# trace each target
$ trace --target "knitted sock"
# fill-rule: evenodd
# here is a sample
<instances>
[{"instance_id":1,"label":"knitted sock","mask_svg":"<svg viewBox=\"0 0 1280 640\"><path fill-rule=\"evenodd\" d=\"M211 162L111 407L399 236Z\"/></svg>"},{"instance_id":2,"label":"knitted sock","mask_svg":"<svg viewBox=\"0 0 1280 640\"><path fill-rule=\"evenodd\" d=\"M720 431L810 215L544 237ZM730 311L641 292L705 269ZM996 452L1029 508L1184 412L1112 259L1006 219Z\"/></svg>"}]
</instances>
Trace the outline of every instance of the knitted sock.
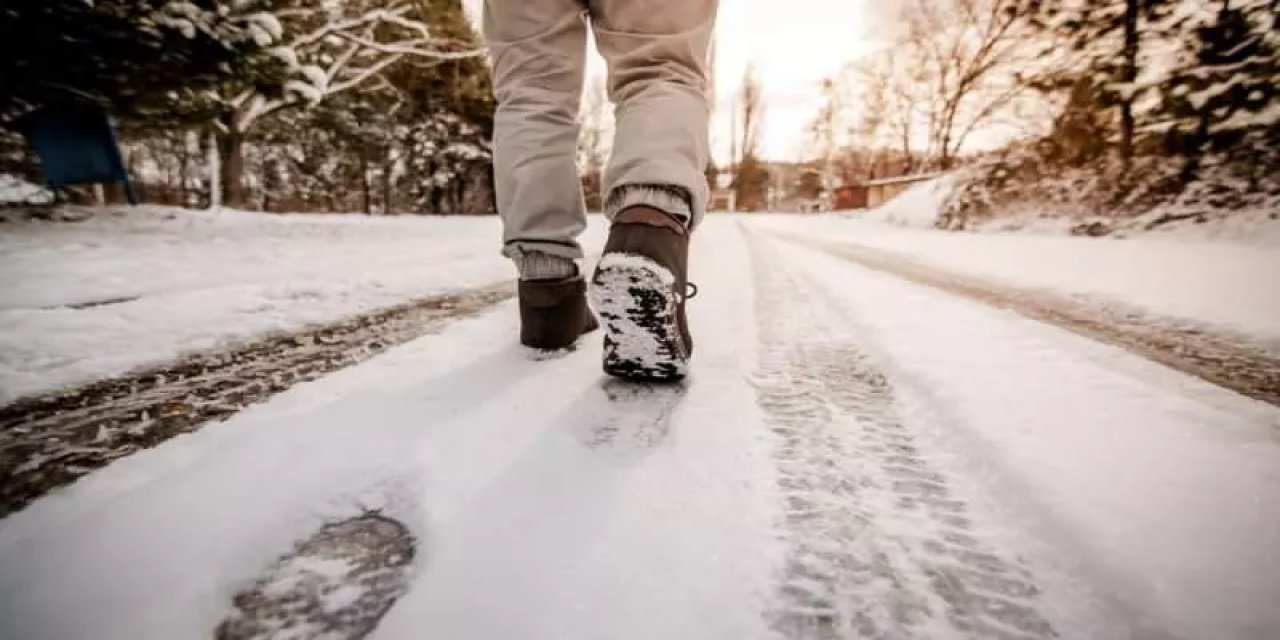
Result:
<instances>
[{"instance_id":1,"label":"knitted sock","mask_svg":"<svg viewBox=\"0 0 1280 640\"><path fill-rule=\"evenodd\" d=\"M526 281L535 280L560 280L578 275L578 268L576 262L572 259L536 251L525 251L515 261L521 279Z\"/></svg>"}]
</instances>

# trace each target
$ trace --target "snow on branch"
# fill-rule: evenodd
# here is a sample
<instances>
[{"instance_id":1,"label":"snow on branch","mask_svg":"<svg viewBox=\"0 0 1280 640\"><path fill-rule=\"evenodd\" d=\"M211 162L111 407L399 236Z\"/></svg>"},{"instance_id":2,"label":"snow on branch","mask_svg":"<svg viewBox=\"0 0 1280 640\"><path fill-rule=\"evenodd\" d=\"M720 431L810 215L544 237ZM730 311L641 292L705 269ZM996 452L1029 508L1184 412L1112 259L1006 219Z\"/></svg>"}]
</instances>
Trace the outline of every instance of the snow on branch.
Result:
<instances>
[{"instance_id":1,"label":"snow on branch","mask_svg":"<svg viewBox=\"0 0 1280 640\"><path fill-rule=\"evenodd\" d=\"M404 0L374 9L348 14L323 6L290 9L278 12L269 20L258 17L263 30L272 33L283 31L287 43L275 52L275 57L288 66L290 78L283 83L283 96L269 97L250 89L228 99L227 104L235 110L234 126L241 131L249 129L256 120L284 108L302 104L315 104L332 95L360 87L390 66L407 58L439 61L465 59L483 55L484 49L464 42L433 37L429 26L414 16L413 3ZM289 39L288 34L296 31L301 33ZM343 4L343 11L351 5Z\"/></svg>"}]
</instances>

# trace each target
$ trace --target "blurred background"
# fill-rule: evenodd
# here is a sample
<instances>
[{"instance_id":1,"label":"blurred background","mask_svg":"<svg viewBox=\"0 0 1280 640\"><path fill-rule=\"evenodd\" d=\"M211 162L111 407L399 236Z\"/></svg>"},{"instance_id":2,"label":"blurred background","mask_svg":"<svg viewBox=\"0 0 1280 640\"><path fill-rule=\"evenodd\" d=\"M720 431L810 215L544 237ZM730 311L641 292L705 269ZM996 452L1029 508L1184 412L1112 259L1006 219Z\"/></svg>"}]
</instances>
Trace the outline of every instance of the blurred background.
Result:
<instances>
[{"instance_id":1,"label":"blurred background","mask_svg":"<svg viewBox=\"0 0 1280 640\"><path fill-rule=\"evenodd\" d=\"M872 207L920 178L952 171L945 207L927 220L949 228L965 227L1035 205L1042 216L1074 217L1097 233L1138 220L1140 226L1274 212L1280 190L1280 103L1276 82L1280 45L1276 3L1265 0L948 0L875 3L864 0L727 0L722 8L713 55L713 164L706 169L720 209L806 211ZM142 202L197 207L221 206L268 211L451 214L492 213L489 146L493 106L481 40L477 34L480 0L21 0L5 3L0 38L0 166L7 202L28 205L43 198L47 177L29 141L41 115L74 107L107 114L119 138L123 164ZM602 63L593 57L584 91L579 159L588 203L598 207L600 174L609 152L611 119ZM93 190L74 186L57 192L59 201L93 202ZM122 202L125 192L113 186L102 198Z\"/></svg>"}]
</instances>

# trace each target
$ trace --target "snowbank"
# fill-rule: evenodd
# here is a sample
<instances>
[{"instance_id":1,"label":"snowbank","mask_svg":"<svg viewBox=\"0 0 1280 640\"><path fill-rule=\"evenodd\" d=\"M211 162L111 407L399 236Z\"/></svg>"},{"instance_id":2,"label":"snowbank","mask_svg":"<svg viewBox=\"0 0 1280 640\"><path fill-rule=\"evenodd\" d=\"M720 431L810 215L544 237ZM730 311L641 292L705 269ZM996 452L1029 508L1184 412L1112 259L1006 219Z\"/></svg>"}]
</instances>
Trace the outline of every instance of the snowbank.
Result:
<instances>
[{"instance_id":1,"label":"snowbank","mask_svg":"<svg viewBox=\"0 0 1280 640\"><path fill-rule=\"evenodd\" d=\"M0 174L0 207L9 206L40 206L52 204L54 200L54 194L48 189L32 183L12 174Z\"/></svg>"},{"instance_id":2,"label":"snowbank","mask_svg":"<svg viewBox=\"0 0 1280 640\"><path fill-rule=\"evenodd\" d=\"M946 175L917 183L883 204L856 217L905 227L922 228L934 228L941 212L943 204L954 187L955 181L954 175Z\"/></svg>"},{"instance_id":3,"label":"snowbank","mask_svg":"<svg viewBox=\"0 0 1280 640\"><path fill-rule=\"evenodd\" d=\"M1022 202L1002 209L999 215L967 223L965 230L972 232L1021 233L1039 235L1104 235L1115 238L1150 236L1175 239L1223 241L1261 246L1280 247L1280 208L1263 206L1226 212L1205 213L1204 207L1160 206L1142 215L1129 218L1101 217L1084 209L1056 203ZM947 201L966 177L961 173L953 173L915 184L879 207L846 217L873 221L906 228L932 229L937 227Z\"/></svg>"},{"instance_id":4,"label":"snowbank","mask_svg":"<svg viewBox=\"0 0 1280 640\"><path fill-rule=\"evenodd\" d=\"M1280 209L1255 208L1215 214L1211 216L1192 213L1172 207L1159 207L1143 215L1127 219L1114 219L1095 216L1053 213L1062 209L1060 205L1032 205L1024 204L999 216L973 224L966 230L977 232L1015 232L1044 235L1104 235L1110 238L1150 237L1192 241L1217 241L1267 247L1280 247Z\"/></svg>"},{"instance_id":5,"label":"snowbank","mask_svg":"<svg viewBox=\"0 0 1280 640\"><path fill-rule=\"evenodd\" d=\"M503 280L513 275L509 263L499 255L500 222L495 217L370 217L359 215L287 216L228 211L213 213L158 207L77 210L82 222L23 222L7 225L0 239L0 402L171 360L185 353L219 347L264 333L287 331L414 299Z\"/></svg>"}]
</instances>

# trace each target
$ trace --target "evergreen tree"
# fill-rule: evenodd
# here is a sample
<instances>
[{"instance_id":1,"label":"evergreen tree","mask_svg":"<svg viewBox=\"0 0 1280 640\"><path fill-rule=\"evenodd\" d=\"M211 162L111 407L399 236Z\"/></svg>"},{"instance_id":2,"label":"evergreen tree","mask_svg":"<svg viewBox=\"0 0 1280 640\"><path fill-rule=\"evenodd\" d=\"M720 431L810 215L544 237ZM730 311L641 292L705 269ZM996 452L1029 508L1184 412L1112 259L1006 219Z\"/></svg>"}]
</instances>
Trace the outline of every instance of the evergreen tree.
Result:
<instances>
[{"instance_id":1,"label":"evergreen tree","mask_svg":"<svg viewBox=\"0 0 1280 640\"><path fill-rule=\"evenodd\" d=\"M403 150L401 161L405 194L412 210L425 213L492 212L491 140L495 107L487 63L477 56L437 60L427 65L405 63L386 75L388 82L406 102L398 114L397 142ZM447 50L462 51L479 47L479 39L465 13L460 0L423 0L423 10L429 14L432 31L451 42Z\"/></svg>"},{"instance_id":2,"label":"evergreen tree","mask_svg":"<svg viewBox=\"0 0 1280 640\"><path fill-rule=\"evenodd\" d=\"M1252 131L1271 131L1274 140L1274 129L1280 121L1280 98L1276 80L1280 75L1280 13L1276 0L1220 0L1207 6L1187 7L1171 16L1168 30L1180 45L1172 70L1161 86L1161 103L1152 128L1167 131L1168 149L1187 157L1183 173L1184 181L1194 178L1204 152L1231 149Z\"/></svg>"},{"instance_id":3,"label":"evergreen tree","mask_svg":"<svg viewBox=\"0 0 1280 640\"><path fill-rule=\"evenodd\" d=\"M247 0L231 3L216 3L209 0L6 0L0 15L0 118L12 118L46 105L94 104L122 117L174 119L189 116L202 104L191 97L229 78L245 76L249 68L262 64L281 36L279 22L267 11L269 0Z\"/></svg>"},{"instance_id":4,"label":"evergreen tree","mask_svg":"<svg viewBox=\"0 0 1280 640\"><path fill-rule=\"evenodd\" d=\"M217 140L223 201L234 206L243 201L244 148L263 121L281 112L310 108L341 94L399 88L393 77L413 68L429 79L448 72L450 62L479 58L481 50L474 42L450 38L458 30L447 8L451 4L461 16L459 0L344 0L340 2L316 2L312 0L275 0L273 10L283 28L284 44L276 53L286 64L286 74L275 83L263 83L250 76L221 84L218 94L220 112L211 130ZM446 68L438 74L436 66Z\"/></svg>"},{"instance_id":5,"label":"evergreen tree","mask_svg":"<svg viewBox=\"0 0 1280 640\"><path fill-rule=\"evenodd\" d=\"M493 108L486 65L475 56L452 57L447 54L472 52L479 46L458 0L436 0L418 8L443 57L436 59L403 58L386 67L363 85L329 96L314 105L278 109L261 120L252 134L243 139L248 200L266 208L309 210L413 211L423 213L484 212L492 211L489 145Z\"/></svg>"},{"instance_id":6,"label":"evergreen tree","mask_svg":"<svg viewBox=\"0 0 1280 640\"><path fill-rule=\"evenodd\" d=\"M1100 107L1117 109L1119 128L1118 151L1127 167L1135 153L1139 119L1138 106L1153 81L1148 74L1161 72L1161 67L1151 62L1158 55L1153 44L1161 35L1156 27L1175 4L1177 0L1051 0L1044 2L1033 1L1021 8L1030 22L1064 39L1078 53L1080 76L1066 80L1063 89L1076 86L1079 80L1086 80Z\"/></svg>"}]
</instances>

